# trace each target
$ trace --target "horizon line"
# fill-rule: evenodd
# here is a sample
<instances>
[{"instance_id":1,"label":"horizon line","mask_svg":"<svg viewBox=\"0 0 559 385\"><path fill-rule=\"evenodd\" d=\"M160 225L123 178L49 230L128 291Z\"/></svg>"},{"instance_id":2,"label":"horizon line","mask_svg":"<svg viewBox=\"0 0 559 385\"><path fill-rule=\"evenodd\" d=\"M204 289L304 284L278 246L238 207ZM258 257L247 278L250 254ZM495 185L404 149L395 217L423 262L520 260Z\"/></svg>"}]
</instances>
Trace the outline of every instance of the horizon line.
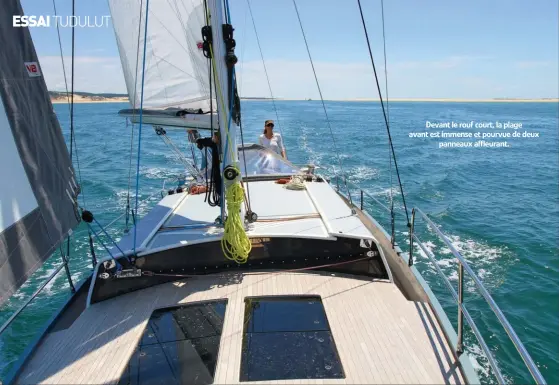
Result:
<instances>
[{"instance_id":1,"label":"horizon line","mask_svg":"<svg viewBox=\"0 0 559 385\"><path fill-rule=\"evenodd\" d=\"M395 97L397 98L382 99L383 102L392 101L396 102L401 101L422 101L459 102L473 102L496 101L542 101L555 102L559 101L559 97L543 97L537 98L515 97L504 97L482 98L444 97ZM317 101L322 99L316 98L305 97L295 98L273 97L275 98L260 96L240 96L240 99L255 100L300 101ZM89 94L85 97L98 96L108 98L124 98L129 99L128 94L124 93L110 92L98 92L98 93L86 91L74 91L74 94ZM353 101L357 102L361 101L366 102L380 102L380 98L352 97L354 98L335 98L331 99L325 98L324 101ZM66 94L66 91L48 90L48 92ZM112 95L110 96L102 96L104 95Z\"/></svg>"}]
</instances>

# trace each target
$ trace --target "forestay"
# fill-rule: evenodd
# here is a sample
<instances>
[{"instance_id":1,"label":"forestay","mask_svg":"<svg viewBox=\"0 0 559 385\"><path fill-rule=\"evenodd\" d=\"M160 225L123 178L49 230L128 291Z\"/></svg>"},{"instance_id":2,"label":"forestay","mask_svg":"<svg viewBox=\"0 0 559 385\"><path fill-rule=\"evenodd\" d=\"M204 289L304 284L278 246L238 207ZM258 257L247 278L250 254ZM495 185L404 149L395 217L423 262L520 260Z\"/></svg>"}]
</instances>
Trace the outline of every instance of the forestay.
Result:
<instances>
[{"instance_id":1,"label":"forestay","mask_svg":"<svg viewBox=\"0 0 559 385\"><path fill-rule=\"evenodd\" d=\"M206 24L204 18L204 5L202 0L179 1L171 0L149 0L149 8L147 34L145 34L146 0L109 0L109 5L130 101L134 108L140 108L144 43L146 40L146 46L143 99L143 108L159 108L172 107L201 109L205 111L209 110L209 71L208 60L203 56L202 47L201 28Z\"/></svg>"},{"instance_id":2,"label":"forestay","mask_svg":"<svg viewBox=\"0 0 559 385\"><path fill-rule=\"evenodd\" d=\"M6 301L53 252L79 220L76 197L79 190L74 178L74 171L62 133L51 103L28 28L13 28L12 23L13 15L24 15L19 0L3 0L0 9L0 88L0 143L2 147L0 154L0 304Z\"/></svg>"}]
</instances>

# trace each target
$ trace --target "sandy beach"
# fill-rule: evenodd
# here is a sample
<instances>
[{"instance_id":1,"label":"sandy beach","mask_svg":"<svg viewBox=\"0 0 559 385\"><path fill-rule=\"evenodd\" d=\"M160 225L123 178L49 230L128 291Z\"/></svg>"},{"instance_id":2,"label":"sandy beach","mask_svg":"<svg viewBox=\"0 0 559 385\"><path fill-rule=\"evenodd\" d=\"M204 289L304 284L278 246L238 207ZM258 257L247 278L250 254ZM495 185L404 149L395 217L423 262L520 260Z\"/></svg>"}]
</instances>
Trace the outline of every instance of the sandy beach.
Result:
<instances>
[{"instance_id":1,"label":"sandy beach","mask_svg":"<svg viewBox=\"0 0 559 385\"><path fill-rule=\"evenodd\" d=\"M454 102L459 103L526 103L535 102L539 103L543 102L548 103L559 103L559 98L533 99L466 99L422 98L395 98L393 99L389 99L389 103L396 102L439 102L450 103ZM116 97L88 96L74 95L74 103L126 103L129 101L127 97ZM355 98L353 99L327 99L327 101L360 102L378 102L380 99L368 98ZM68 103L67 97L57 97L55 98L51 98L52 103ZM282 101L309 101L309 99L276 98L275 100ZM266 101L270 101L273 99L265 98L240 98L244 100ZM312 100L316 101L319 99L314 99Z\"/></svg>"},{"instance_id":2,"label":"sandy beach","mask_svg":"<svg viewBox=\"0 0 559 385\"><path fill-rule=\"evenodd\" d=\"M83 96L75 94L74 97L74 103L128 103L128 97L108 97L96 96L92 97L88 96ZM60 97L52 98L51 96L51 102L55 104L64 103L68 103L68 99L65 97Z\"/></svg>"}]
</instances>

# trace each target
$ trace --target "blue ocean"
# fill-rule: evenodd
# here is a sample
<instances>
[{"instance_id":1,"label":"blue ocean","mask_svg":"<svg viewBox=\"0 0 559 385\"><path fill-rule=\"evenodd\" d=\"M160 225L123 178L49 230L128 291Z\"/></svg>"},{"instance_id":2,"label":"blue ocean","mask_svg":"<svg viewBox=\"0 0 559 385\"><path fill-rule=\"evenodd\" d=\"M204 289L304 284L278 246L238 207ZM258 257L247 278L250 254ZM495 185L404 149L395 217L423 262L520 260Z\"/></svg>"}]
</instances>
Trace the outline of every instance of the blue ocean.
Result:
<instances>
[{"instance_id":1,"label":"blue ocean","mask_svg":"<svg viewBox=\"0 0 559 385\"><path fill-rule=\"evenodd\" d=\"M475 270L526 346L549 384L559 384L559 257L557 237L559 227L558 164L558 108L556 103L491 103L393 102L388 106L391 132L408 209L419 207L436 222ZM359 201L359 188L365 192L365 208L390 232L390 215L368 194L387 206L393 194L396 208L396 230L398 243L403 250L408 249L406 219L394 167L390 162L387 136L380 104L375 102L326 102L330 125L326 121L321 101L276 101L277 116L271 101L246 100L242 102L244 142L256 142L265 119L275 119L277 131L282 133L290 161L300 165L312 163L321 167L318 171L326 175L344 174L353 186L350 191L354 201ZM82 193L80 204L90 210L115 239L123 234L125 209L129 184L131 128L116 113L128 104L108 103L75 104L76 166L81 175ZM71 293L63 271L49 284L0 338L0 379L7 374L27 345ZM410 133L439 131L425 126L427 122L504 122L523 123L518 132L537 132L539 136L484 140L509 142L507 147L463 147L439 148L439 143L450 139L414 137ZM143 127L140 159L139 216L143 215L158 201L163 182L182 172L181 163L150 127ZM466 304L509 382L513 383L532 383L529 374L497 319L470 281L466 280L465 292ZM450 250L419 220L415 228L426 247L436 255L438 265L456 287L457 281L457 264ZM70 267L74 283L84 279L92 269L86 230L82 223L75 231L71 241ZM456 306L434 267L424 255L415 251L415 263L438 297L452 322L456 323ZM1 325L60 263L60 255L55 254L0 311ZM484 383L494 383L487 361L467 326L466 346ZM56 103L55 109L68 141L69 137L69 105ZM188 156L191 150L185 131L168 131L168 135ZM131 196L134 197L137 132L133 146ZM493 130L472 127L445 131L481 133ZM97 256L103 255L105 249L96 241ZM476 141L462 138L451 141Z\"/></svg>"}]
</instances>

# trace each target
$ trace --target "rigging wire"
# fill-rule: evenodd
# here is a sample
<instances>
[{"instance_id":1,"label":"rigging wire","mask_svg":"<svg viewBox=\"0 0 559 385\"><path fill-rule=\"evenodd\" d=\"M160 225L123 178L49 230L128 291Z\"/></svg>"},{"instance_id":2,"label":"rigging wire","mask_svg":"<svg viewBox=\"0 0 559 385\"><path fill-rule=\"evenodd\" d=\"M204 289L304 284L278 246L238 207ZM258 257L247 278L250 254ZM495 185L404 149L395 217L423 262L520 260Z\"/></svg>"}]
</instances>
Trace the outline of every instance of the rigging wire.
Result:
<instances>
[{"instance_id":1,"label":"rigging wire","mask_svg":"<svg viewBox=\"0 0 559 385\"><path fill-rule=\"evenodd\" d=\"M221 117L217 113L218 123L218 128L222 123L224 128L225 134L225 138L220 137L220 141L226 140L224 147L224 151L222 155L224 160L225 159L229 151L235 151L228 149L233 149L233 147L229 130L229 127L231 123L232 113L231 114L232 106L232 98L231 103L229 118L228 120L226 116ZM222 105L225 105L224 93L220 85L217 81L213 81L216 88L216 103L218 99ZM217 79L217 67L213 59L209 62L212 64L212 69L214 73L214 78ZM210 26L210 21L211 17L209 9L207 9L206 20L206 24ZM210 44L210 55L212 58L214 57L214 53L212 44ZM224 184L222 184L222 192L221 196L223 200L224 192ZM225 210L222 204L222 219L224 216ZM225 118L223 122L220 121L221 118ZM224 5L228 8L228 3ZM220 171L223 173L223 170Z\"/></svg>"},{"instance_id":2,"label":"rigging wire","mask_svg":"<svg viewBox=\"0 0 559 385\"><path fill-rule=\"evenodd\" d=\"M139 182L140 172L141 139L143 116L144 87L145 79L146 52L147 50L147 33L149 10L149 0L146 0L146 12L144 34L144 41L143 54L142 69L141 90L139 123L138 144L137 156L136 177L135 209L135 215L137 218L138 208ZM134 256L136 253L137 226L134 226L133 249Z\"/></svg>"},{"instance_id":3,"label":"rigging wire","mask_svg":"<svg viewBox=\"0 0 559 385\"><path fill-rule=\"evenodd\" d=\"M99 242L103 247L112 259L115 260L116 263L119 263L118 262L115 257L111 251L106 245L103 241L99 234L95 231L89 223L88 222L88 227L93 233Z\"/></svg>"},{"instance_id":4,"label":"rigging wire","mask_svg":"<svg viewBox=\"0 0 559 385\"><path fill-rule=\"evenodd\" d=\"M335 138L328 115L327 111L315 69L306 37L300 16L295 0L292 0L297 16L307 51L313 72L322 104L326 119L330 132L334 146L338 161L339 166L342 173L345 186L348 192L348 197L352 207L353 203L351 193L347 183L347 177L344 172L343 165L342 161Z\"/></svg>"},{"instance_id":5,"label":"rigging wire","mask_svg":"<svg viewBox=\"0 0 559 385\"><path fill-rule=\"evenodd\" d=\"M402 197L405 212L407 221L407 226L410 227L411 226L409 216L402 184L397 163L397 160L391 136L389 123L386 109L385 108L383 100L377 73L371 48L367 29L361 5L361 1L357 0L359 8L362 23L364 30L365 36L372 65L376 82L377 89L378 91L383 114L387 131L390 148L394 162L395 169ZM383 15L383 21L384 19L384 13ZM384 40L384 33L383 38ZM383 23L384 26L384 20ZM385 67L386 70L386 64Z\"/></svg>"},{"instance_id":6,"label":"rigging wire","mask_svg":"<svg viewBox=\"0 0 559 385\"><path fill-rule=\"evenodd\" d=\"M75 27L72 27L72 93L70 97L70 163L73 163L73 152L75 140L74 133L74 56ZM72 282L72 278L70 272L70 268L68 265L68 261L70 258L70 241L71 235L68 235L66 242L66 255L63 254L61 246L60 248L60 252L68 280L71 289L73 293L76 291ZM56 29L58 36L58 43L60 47L60 57L62 61L62 70L64 73L64 84L66 88L66 97L68 97L68 84L66 78L66 67L64 64L64 54L62 50L62 40L60 37L60 29L57 22ZM79 159L77 156L77 145L76 147L76 157L78 168L80 182L80 186L82 186L81 175L81 171L79 165ZM72 16L75 16L76 5L75 0L72 0ZM54 13L56 14L56 2L53 0ZM85 207L85 195L82 191L82 198Z\"/></svg>"},{"instance_id":7,"label":"rigging wire","mask_svg":"<svg viewBox=\"0 0 559 385\"><path fill-rule=\"evenodd\" d=\"M231 83L229 87L230 90L229 95L230 98L229 103L230 103L229 110L228 127L230 127L233 113L233 104L236 85L236 70L233 65L231 72ZM245 151L243 130L242 129L242 117L239 121L239 129L241 136L241 143L245 168L245 173L247 173ZM246 202L247 215L252 213L251 207L250 196L250 188L247 180L246 187ZM224 0L224 6L226 10L226 23L231 24L228 0ZM226 196L232 196L229 191L226 191ZM237 151L239 150L231 148L231 151ZM241 187L241 190L244 194L244 187ZM246 253L247 257L248 257L248 252ZM242 176L241 172L238 173ZM240 253L243 254L244 250ZM231 206L235 208L235 205ZM244 263L243 261L238 263ZM227 253L224 254L227 256ZM239 261L243 259L241 258Z\"/></svg>"},{"instance_id":8,"label":"rigging wire","mask_svg":"<svg viewBox=\"0 0 559 385\"><path fill-rule=\"evenodd\" d=\"M60 28L57 22L56 28L57 26L57 31L59 47L62 67L64 79L66 93L67 101L68 101L69 115L70 117L72 115L71 106L70 93L68 88L68 84L66 71L66 67L64 57L62 43L61 41ZM53 0L53 6L55 18L56 18L57 14L56 0ZM72 138L70 138L70 142L72 143ZM80 183L81 185L81 180Z\"/></svg>"},{"instance_id":9,"label":"rigging wire","mask_svg":"<svg viewBox=\"0 0 559 385\"><path fill-rule=\"evenodd\" d=\"M74 128L74 99L75 59L75 26L72 26L71 55L71 91L70 114L70 158L72 164L73 162L73 149L75 141ZM72 292L76 292L72 282L68 262L70 255L70 245L71 235L68 235L67 240L67 246L66 255L63 259L65 263L65 268L72 291ZM75 0L72 0L72 17L75 17ZM79 172L80 184L82 187L81 175L81 171L79 167L79 159L77 156L77 163ZM85 196L82 192L82 198L85 207ZM58 32L59 34L58 23L57 25ZM77 154L77 145L76 147L76 156Z\"/></svg>"},{"instance_id":10,"label":"rigging wire","mask_svg":"<svg viewBox=\"0 0 559 385\"><path fill-rule=\"evenodd\" d=\"M252 212L251 208L250 191L248 179L248 170L246 161L245 150L245 145L243 131L242 122L242 118L240 121L239 127L241 140L241 144L243 151L243 160L245 171L245 176L247 179L246 187L247 195L247 212ZM233 73L235 78L236 77L235 73L235 69Z\"/></svg>"},{"instance_id":11,"label":"rigging wire","mask_svg":"<svg viewBox=\"0 0 559 385\"><path fill-rule=\"evenodd\" d=\"M272 90L270 81L261 46L254 18L251 5L250 0L246 0L250 14L253 26L255 33L256 39L260 54L264 70L266 77L270 95L275 112L278 128L281 136L283 136L280 123L278 112Z\"/></svg>"},{"instance_id":12,"label":"rigging wire","mask_svg":"<svg viewBox=\"0 0 559 385\"><path fill-rule=\"evenodd\" d=\"M135 80L134 84L133 101L133 109L131 123L130 153L129 162L128 184L127 191L126 213L125 226L125 232L128 232L129 229L128 224L129 222L130 202L131 178L132 174L132 160L134 137L134 122L136 111L137 82L139 58L139 54L141 31L141 27L143 12L142 13L143 5L143 0L140 0L140 17L138 25L138 34L136 55ZM133 215L134 226L135 224L135 216ZM128 117L127 120L128 123Z\"/></svg>"},{"instance_id":13,"label":"rigging wire","mask_svg":"<svg viewBox=\"0 0 559 385\"><path fill-rule=\"evenodd\" d=\"M124 257L124 253L122 249L118 246L117 242L113 239L102 225L93 217L93 220L105 235L113 244L121 253ZM89 222L88 225L90 225Z\"/></svg>"},{"instance_id":14,"label":"rigging wire","mask_svg":"<svg viewBox=\"0 0 559 385\"><path fill-rule=\"evenodd\" d=\"M192 159L193 165L195 169L199 172L200 170L198 167L196 157L194 147L194 145L191 141L190 143L190 148ZM187 135L188 137L188 132Z\"/></svg>"},{"instance_id":15,"label":"rigging wire","mask_svg":"<svg viewBox=\"0 0 559 385\"><path fill-rule=\"evenodd\" d=\"M248 172L246 164L246 151L244 142L244 138L242 126L242 117L239 121L239 128L241 139L241 143L243 156L243 160L245 168L245 174L248 178ZM246 188L246 202L247 215L252 215L253 211L252 213L250 198L250 184L247 179ZM228 127L230 127L233 113L233 103L234 97L232 94L230 97L230 105L229 114ZM231 84L230 88L234 89L236 82L236 71L234 66L232 69ZM239 169L239 175L243 175ZM240 189L244 192L244 186ZM243 261L239 263L244 263ZM238 155L238 148L237 153ZM242 177L241 180L242 183Z\"/></svg>"},{"instance_id":16,"label":"rigging wire","mask_svg":"<svg viewBox=\"0 0 559 385\"><path fill-rule=\"evenodd\" d=\"M383 46L384 61L385 83L385 95L386 105L387 119L390 124L389 105L388 82L387 69L386 41L385 29L384 8L384 0L381 0L381 10L382 24ZM390 186L390 202L392 206L393 201L392 184L393 184L392 177L392 157L389 151L389 164Z\"/></svg>"},{"instance_id":17,"label":"rigging wire","mask_svg":"<svg viewBox=\"0 0 559 385\"><path fill-rule=\"evenodd\" d=\"M248 176L248 171L246 165L246 156L244 142L244 137L242 127L242 118L239 121L239 129L241 136L241 141L245 171L245 175ZM246 202L247 215L252 215L252 212L250 198L250 184L247 180L246 187ZM231 96L230 94L230 107L229 112L228 127L231 127L231 123L233 112L233 102L234 98L233 91ZM233 90L236 84L236 71L234 66L232 69L231 82L230 89ZM239 175L243 176L242 175L241 170L239 170ZM242 190L244 194L244 187L241 187L241 192ZM228 195L226 191L226 198ZM243 262L238 262L241 263L246 262L246 260ZM227 207L229 208L229 203Z\"/></svg>"},{"instance_id":18,"label":"rigging wire","mask_svg":"<svg viewBox=\"0 0 559 385\"><path fill-rule=\"evenodd\" d=\"M215 133L213 116L210 117L210 142L215 143L208 146L204 146L204 155L206 162L205 172L206 190L204 202L207 202L211 207L220 206L221 204L221 197L223 192L221 188L221 177L217 171L220 170L219 153L217 142L213 142ZM208 60L210 109L210 113L213 115L213 94L215 83L212 76L213 70L213 51ZM206 25L211 27L209 10L208 9L207 0L204 0L204 13ZM208 158L208 147L210 148L211 154L210 160ZM215 113L217 118L219 128L219 114ZM211 172L208 176L208 174L211 164Z\"/></svg>"},{"instance_id":19,"label":"rigging wire","mask_svg":"<svg viewBox=\"0 0 559 385\"><path fill-rule=\"evenodd\" d=\"M249 179L248 178L248 171L246 161L244 136L242 124L242 118L239 123L239 127L241 140L241 144L243 151L243 162L245 170L245 178ZM247 9L245 9L243 35L242 41L246 43L246 30L247 18L248 14ZM242 44L241 58L240 76L243 71L244 65L244 56L246 44ZM250 197L249 184L248 179L246 184L247 198L247 208L246 206L247 211L251 211L250 204ZM233 69L235 78L236 79L239 91L239 94L242 94L242 84L243 78L241 75L241 84L238 83L236 73L236 68ZM281 129L279 126L279 118L278 120L278 126L281 134ZM276 115L277 117L277 110Z\"/></svg>"},{"instance_id":20,"label":"rigging wire","mask_svg":"<svg viewBox=\"0 0 559 385\"><path fill-rule=\"evenodd\" d=\"M78 177L80 185L80 191L82 198L83 206L86 206L85 192L83 190L83 185L81 173L81 169L79 159L78 148L74 132L73 120L73 109L74 105L73 101L74 91L74 78L75 40L74 28L72 28L72 48L71 67L72 71L71 86L72 87L71 96L69 91L64 57L59 26L57 22L56 27L63 72L66 94L68 102L70 121L70 158L73 165L73 150L75 146L76 158L76 163L78 171ZM67 257L69 260L70 252L70 241L71 235L69 235L67 239ZM54 15L57 16L56 0L53 0ZM72 15L75 16L75 0L72 3ZM66 264L67 275L69 273L67 262Z\"/></svg>"},{"instance_id":21,"label":"rigging wire","mask_svg":"<svg viewBox=\"0 0 559 385\"><path fill-rule=\"evenodd\" d=\"M381 0L382 33L383 37L384 70L385 76L385 87L387 120L390 125L389 102L388 85L387 66L386 43L385 27L384 10L384 0ZM395 236L395 223L394 210L393 187L392 158L390 148L389 146L389 195L391 223L391 243L394 248Z\"/></svg>"},{"instance_id":22,"label":"rigging wire","mask_svg":"<svg viewBox=\"0 0 559 385\"><path fill-rule=\"evenodd\" d=\"M246 234L240 214L241 208L244 198L243 189L239 181L233 181L226 188L224 182L222 185L222 198L221 217L224 224L224 232L221 241L222 250L226 258L234 260L238 263L244 263L247 259L252 247L250 240ZM224 115L223 125L225 136L222 140L226 140L223 154L225 160L228 155L227 147L234 155L237 150L233 145L229 129L232 117L232 105L235 92L232 86L229 93L231 95L230 100L231 105L229 113L229 119ZM225 102L224 93L219 83L215 82L218 95L222 106L225 106ZM217 78L218 71L216 61L212 61L215 77ZM225 200L228 211L228 217L225 221L225 205L223 201L224 194L227 196ZM237 175L240 175L237 165L227 165L234 169ZM209 47L211 56L214 56L212 44ZM208 11L207 18L208 25L211 16ZM232 71L231 81L234 82L234 71ZM220 172L224 175L224 169Z\"/></svg>"},{"instance_id":23,"label":"rigging wire","mask_svg":"<svg viewBox=\"0 0 559 385\"><path fill-rule=\"evenodd\" d=\"M68 88L68 84L67 80L65 63L63 54L63 50L61 41L60 28L58 24L59 23L56 23L60 53L61 59L64 78L65 87L66 91L66 96L68 101L69 115L70 113L70 96ZM54 15L57 19L57 15L56 0L53 0Z\"/></svg>"},{"instance_id":24,"label":"rigging wire","mask_svg":"<svg viewBox=\"0 0 559 385\"><path fill-rule=\"evenodd\" d=\"M174 152L177 157L179 162L183 164L191 176L197 180L201 176L199 170L193 165L189 161L179 148L177 146L166 134L165 130L158 126L154 126L154 129L157 134L170 149Z\"/></svg>"},{"instance_id":25,"label":"rigging wire","mask_svg":"<svg viewBox=\"0 0 559 385\"><path fill-rule=\"evenodd\" d=\"M75 146L76 158L76 162L78 170L78 176L80 187L83 187L81 175L81 170L79 160L77 144L73 127L73 98L74 90L73 92L74 66L74 42L72 39L72 88L71 97L68 87L66 68L63 51L60 32L60 28L57 22L57 31L60 54L62 65L65 87L68 104L70 120L70 158L73 163L73 149ZM53 0L54 15L57 16L56 0ZM81 191L82 199L84 207L86 206L85 201L85 195L83 191ZM73 14L74 12L74 2L73 4ZM72 30L72 35L73 37L74 30Z\"/></svg>"},{"instance_id":26,"label":"rigging wire","mask_svg":"<svg viewBox=\"0 0 559 385\"><path fill-rule=\"evenodd\" d=\"M232 90L230 93L230 98L229 123L228 127L230 127L232 116L233 103L235 88L237 84L236 73L236 69L233 65L232 72L230 89ZM248 171L246 165L245 147L243 131L242 124L242 117L239 121L239 128L241 139L241 143L243 155L243 160L245 168L245 174L248 178ZM250 190L249 183L247 180L246 187L246 204L247 214L252 214L251 204L250 197ZM226 11L226 23L231 24L230 14L229 9L229 4L228 0L224 0L225 7ZM245 12L245 27L246 25L246 10ZM238 151L237 149L231 149L234 151ZM267 84L270 86L269 79ZM278 127L279 125L279 116L278 119ZM244 55L244 47L242 53ZM277 113L277 108L276 111L276 116L278 116ZM254 18L253 20L253 26L254 24ZM275 101L274 103L274 109L275 107ZM252 10L251 13L252 18ZM244 187L242 190L244 191ZM250 3L249 8L250 10ZM281 134L281 127L280 132ZM270 90L271 93L271 87Z\"/></svg>"},{"instance_id":27,"label":"rigging wire","mask_svg":"<svg viewBox=\"0 0 559 385\"><path fill-rule=\"evenodd\" d=\"M122 213L109 222L108 224L104 225L104 229L108 229L111 227L121 219L125 216L125 213ZM147 202L152 199L156 196L161 194L161 190L157 190L156 192L140 201L140 204ZM77 237L79 235L85 234L86 230L79 230L81 231L74 232L73 235ZM115 209L118 210L118 207Z\"/></svg>"},{"instance_id":28,"label":"rigging wire","mask_svg":"<svg viewBox=\"0 0 559 385\"><path fill-rule=\"evenodd\" d=\"M71 43L71 53L72 57L71 64L71 92L70 115L70 157L72 160L73 150L74 128L74 82L75 76L74 78L75 59L74 61L75 55L75 28L76 27L72 26ZM72 17L76 16L75 15L75 0L72 0Z\"/></svg>"},{"instance_id":29,"label":"rigging wire","mask_svg":"<svg viewBox=\"0 0 559 385\"><path fill-rule=\"evenodd\" d=\"M71 66L71 87L70 122L70 159L73 164L73 150L75 146L76 159L76 163L78 170L78 174L80 185L80 190L82 197L83 207L86 208L86 201L85 192L83 189L83 185L81 169L79 159L78 147L74 130L74 91L75 69L75 26L72 27L72 35ZM67 239L67 260L70 256L70 243L71 235L69 235ZM75 0L72 0L72 17L75 17ZM66 263L66 271L68 275L70 274L69 269ZM92 260L96 259L92 254ZM89 237L91 238L91 233L89 233ZM69 279L71 281L70 276Z\"/></svg>"},{"instance_id":30,"label":"rigging wire","mask_svg":"<svg viewBox=\"0 0 559 385\"><path fill-rule=\"evenodd\" d=\"M225 18L226 22L230 24L230 18L229 5L227 0L223 0L223 6L225 13Z\"/></svg>"},{"instance_id":31,"label":"rigging wire","mask_svg":"<svg viewBox=\"0 0 559 385\"><path fill-rule=\"evenodd\" d=\"M219 204L219 197L215 190L216 186L214 185L215 177L214 168L217 164L219 168L219 152L214 153L218 146L213 147L211 155L211 163L208 159L208 148L206 145L203 150L203 157L205 157L206 164L205 171L206 191L204 201L208 203L212 208ZM209 54L208 63L209 93L210 109L210 137L212 141L214 137L213 100L212 68L212 63L213 57ZM207 0L203 0L204 10L204 18L207 26L210 26L209 13L208 11ZM210 175L208 174L210 163L212 167L212 171ZM219 117L217 113L216 115L219 120Z\"/></svg>"},{"instance_id":32,"label":"rigging wire","mask_svg":"<svg viewBox=\"0 0 559 385\"><path fill-rule=\"evenodd\" d=\"M239 76L241 81L238 85L239 93L239 95L242 95L242 86L243 80L244 80L242 75L244 66L244 56L247 38L246 40L246 31L247 17L248 13L246 8L245 10L244 19L243 36L241 40L243 42L241 50L240 61L240 67Z\"/></svg>"}]
</instances>

